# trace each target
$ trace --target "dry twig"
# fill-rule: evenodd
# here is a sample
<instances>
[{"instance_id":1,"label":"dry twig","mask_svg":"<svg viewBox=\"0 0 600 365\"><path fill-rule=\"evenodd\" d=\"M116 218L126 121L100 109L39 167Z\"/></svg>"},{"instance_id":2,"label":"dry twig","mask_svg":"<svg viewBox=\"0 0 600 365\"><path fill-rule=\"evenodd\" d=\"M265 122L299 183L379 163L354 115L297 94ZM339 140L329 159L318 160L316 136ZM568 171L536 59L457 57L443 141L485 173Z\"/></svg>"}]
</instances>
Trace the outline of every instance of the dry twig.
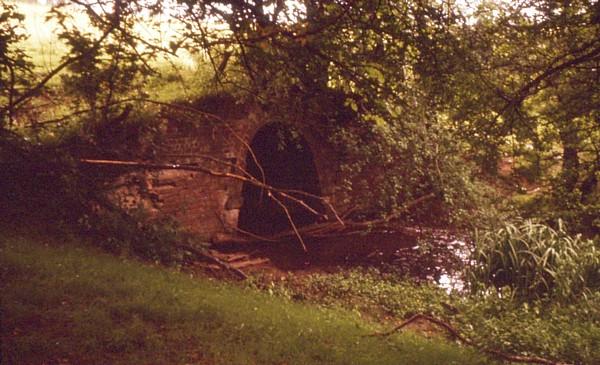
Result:
<instances>
[{"instance_id":1,"label":"dry twig","mask_svg":"<svg viewBox=\"0 0 600 365\"><path fill-rule=\"evenodd\" d=\"M195 165L175 164L164 164L150 163L131 161L106 160L86 159L82 159L79 161L86 164L97 165L129 167L164 170L176 170L195 171L205 173L217 177L230 178L249 183L267 190L269 197L282 207L304 251L307 251L305 243L286 206L279 199L274 196L273 192L284 194L289 199L293 198L284 192L289 190L281 190L262 182L251 176L244 176L228 172L218 171ZM297 197L292 199L300 200ZM296 192L301 193L301 191Z\"/></svg>"},{"instance_id":2,"label":"dry twig","mask_svg":"<svg viewBox=\"0 0 600 365\"><path fill-rule=\"evenodd\" d=\"M377 227L388 229L389 222L417 205L435 197L435 193L426 194L404 205L403 209L384 218L370 221L344 221L337 213L334 207L325 198L299 190L287 189L279 189L263 182L248 174L241 175L224 171L219 171L196 165L182 164L166 164L129 161L109 160L81 159L80 161L85 164L147 169L164 170L178 170L202 172L215 177L234 179L251 184L266 190L269 197L281 207L289 220L292 230L280 233L270 237L261 237L254 235L256 240L279 241L294 235L300 243L304 251L308 251L302 235L317 237L327 237L343 235L349 235ZM321 214L301 199L292 196L291 193L311 198L319 199L323 203L327 204L336 217L336 221L330 222L318 223L302 227L296 225L287 207L275 194L293 201L314 214ZM232 165L228 162L223 161L227 165Z\"/></svg>"},{"instance_id":3,"label":"dry twig","mask_svg":"<svg viewBox=\"0 0 600 365\"><path fill-rule=\"evenodd\" d=\"M269 191L268 196L276 202L283 210L287 217L294 232L304 251L306 252L308 251L304 241L301 234L299 233L298 229L291 216L287 207Z\"/></svg>"}]
</instances>

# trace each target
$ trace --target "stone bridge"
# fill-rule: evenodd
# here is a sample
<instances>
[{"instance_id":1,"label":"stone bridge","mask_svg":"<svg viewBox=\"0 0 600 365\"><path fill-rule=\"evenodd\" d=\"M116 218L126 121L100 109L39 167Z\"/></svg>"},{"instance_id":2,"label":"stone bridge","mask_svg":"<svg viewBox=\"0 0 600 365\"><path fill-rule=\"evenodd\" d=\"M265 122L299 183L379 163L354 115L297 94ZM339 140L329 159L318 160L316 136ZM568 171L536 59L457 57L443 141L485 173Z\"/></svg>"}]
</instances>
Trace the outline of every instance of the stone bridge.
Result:
<instances>
[{"instance_id":1,"label":"stone bridge","mask_svg":"<svg viewBox=\"0 0 600 365\"><path fill-rule=\"evenodd\" d=\"M223 97L218 100L209 100L207 105L202 105L197 109L210 110L210 114L199 117L196 112L183 110L165 110L163 118L165 138L159 150L157 162L198 165L216 171L243 174L240 168L260 179L264 178L268 184L280 188L300 190L323 197L339 210L343 207L344 196L336 187L341 186L340 163L334 150L324 137L301 122L302 114L291 117L283 123L270 118L268 113L255 106L237 105L231 98ZM186 230L209 240L218 241L244 231L260 234L268 234L290 229L289 222L282 208L274 201L265 196L264 190L235 178L218 177L202 172L179 170L155 170L136 175L137 191L133 192L130 184L120 184L130 188L117 190L116 194L122 202L131 207L141 205L155 216L171 216ZM298 225L306 225L322 219L288 200L286 204ZM309 199L305 201L326 214L327 210L319 201ZM131 175L122 178L132 179Z\"/></svg>"}]
</instances>

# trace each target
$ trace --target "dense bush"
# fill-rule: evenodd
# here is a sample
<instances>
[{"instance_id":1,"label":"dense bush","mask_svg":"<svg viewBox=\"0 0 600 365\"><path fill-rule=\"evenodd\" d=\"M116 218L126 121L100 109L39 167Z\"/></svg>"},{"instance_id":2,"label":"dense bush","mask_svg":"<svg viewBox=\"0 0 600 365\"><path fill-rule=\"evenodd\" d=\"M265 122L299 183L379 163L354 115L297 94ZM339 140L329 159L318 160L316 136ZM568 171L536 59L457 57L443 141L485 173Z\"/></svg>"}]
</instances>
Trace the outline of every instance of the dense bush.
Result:
<instances>
[{"instance_id":1,"label":"dense bush","mask_svg":"<svg viewBox=\"0 0 600 365\"><path fill-rule=\"evenodd\" d=\"M85 235L89 241L105 250L119 254L130 254L149 260L170 263L185 261L186 252L178 247L189 239L180 232L171 220L150 220L142 209L123 210L108 199L105 193L109 182L124 171L102 169L102 174L97 170L79 164L73 156L50 148L45 151L39 149L28 150L24 158L18 158L14 153L4 161L0 158L0 220L31 224L39 222L45 226L52 226L54 230Z\"/></svg>"},{"instance_id":2,"label":"dense bush","mask_svg":"<svg viewBox=\"0 0 600 365\"><path fill-rule=\"evenodd\" d=\"M79 220L77 227L87 235L93 236L93 243L103 249L116 254L130 254L144 259L167 264L182 264L189 260L192 254L183 248L190 244L191 237L181 231L173 220L167 218L158 220L150 218L143 209L139 209L126 212L119 209L111 211L104 211L98 214L83 215Z\"/></svg>"},{"instance_id":3,"label":"dense bush","mask_svg":"<svg viewBox=\"0 0 600 365\"><path fill-rule=\"evenodd\" d=\"M485 291L492 287L497 289L508 288L510 295L527 300L546 298L567 299L586 294L593 290L600 288L600 251L592 240L584 239L579 235L573 236L568 234L562 221L559 220L557 229L529 220L516 223L507 223L498 230L476 234L472 266L469 271L469 281L474 292Z\"/></svg>"},{"instance_id":4,"label":"dense bush","mask_svg":"<svg viewBox=\"0 0 600 365\"><path fill-rule=\"evenodd\" d=\"M586 195L579 189L575 189L570 192L565 191L561 186L555 183L550 193L539 192L534 194L525 195L516 195L517 201L513 198L520 213L523 217L538 219L545 222L554 222L561 220L566 223L570 233L580 233L585 237L591 238L596 240L600 239L600 191Z\"/></svg>"}]
</instances>

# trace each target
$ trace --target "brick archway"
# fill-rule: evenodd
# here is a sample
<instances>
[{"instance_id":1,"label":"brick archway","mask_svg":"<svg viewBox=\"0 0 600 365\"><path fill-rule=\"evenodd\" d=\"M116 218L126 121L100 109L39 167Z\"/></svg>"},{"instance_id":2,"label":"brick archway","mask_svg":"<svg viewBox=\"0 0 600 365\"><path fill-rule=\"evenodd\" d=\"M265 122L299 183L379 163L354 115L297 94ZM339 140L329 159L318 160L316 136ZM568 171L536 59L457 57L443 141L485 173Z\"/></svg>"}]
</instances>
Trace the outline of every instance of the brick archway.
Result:
<instances>
[{"instance_id":1,"label":"brick archway","mask_svg":"<svg viewBox=\"0 0 600 365\"><path fill-rule=\"evenodd\" d=\"M130 206L142 206L155 216L167 216L176 220L182 228L207 240L217 241L237 234L240 215L244 202L244 181L230 178L217 177L201 172L174 170L147 171L143 176L135 176L135 188L122 189L116 192L127 198L126 204ZM239 165L247 168L248 147L260 132L266 127L273 124L268 114L256 106L226 106L218 100L212 103L218 106L219 118L201 120L176 111L169 111L164 120L165 137L155 162L165 163L192 164L224 172L239 172L232 166ZM325 140L309 128L302 129L303 124L291 121L285 125L298 125L297 132L302 138L307 149L310 149L312 164L314 168L313 176L319 189L315 192L326 198L335 206L343 200L335 194L342 178L339 169L339 161L335 153ZM128 184L120 182L121 187Z\"/></svg>"}]
</instances>

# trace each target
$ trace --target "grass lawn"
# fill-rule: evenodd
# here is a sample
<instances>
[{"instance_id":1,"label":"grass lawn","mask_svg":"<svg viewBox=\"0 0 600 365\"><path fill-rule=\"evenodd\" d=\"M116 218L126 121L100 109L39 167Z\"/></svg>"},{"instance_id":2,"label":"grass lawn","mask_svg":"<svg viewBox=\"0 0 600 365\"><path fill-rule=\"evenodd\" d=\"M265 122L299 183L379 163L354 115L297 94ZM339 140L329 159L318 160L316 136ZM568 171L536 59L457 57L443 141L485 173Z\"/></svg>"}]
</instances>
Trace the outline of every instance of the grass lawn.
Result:
<instances>
[{"instance_id":1,"label":"grass lawn","mask_svg":"<svg viewBox=\"0 0 600 365\"><path fill-rule=\"evenodd\" d=\"M75 364L379 364L485 364L491 361L472 352L440 339L430 340L415 334L405 333L387 338L365 336L377 330L375 325L362 321L354 313L297 303L253 290L204 278L192 278L188 275L170 270L104 254L68 239L63 242L43 236L24 235L5 229L0 235L1 337L1 364L42 364L46 363Z\"/></svg>"}]
</instances>

